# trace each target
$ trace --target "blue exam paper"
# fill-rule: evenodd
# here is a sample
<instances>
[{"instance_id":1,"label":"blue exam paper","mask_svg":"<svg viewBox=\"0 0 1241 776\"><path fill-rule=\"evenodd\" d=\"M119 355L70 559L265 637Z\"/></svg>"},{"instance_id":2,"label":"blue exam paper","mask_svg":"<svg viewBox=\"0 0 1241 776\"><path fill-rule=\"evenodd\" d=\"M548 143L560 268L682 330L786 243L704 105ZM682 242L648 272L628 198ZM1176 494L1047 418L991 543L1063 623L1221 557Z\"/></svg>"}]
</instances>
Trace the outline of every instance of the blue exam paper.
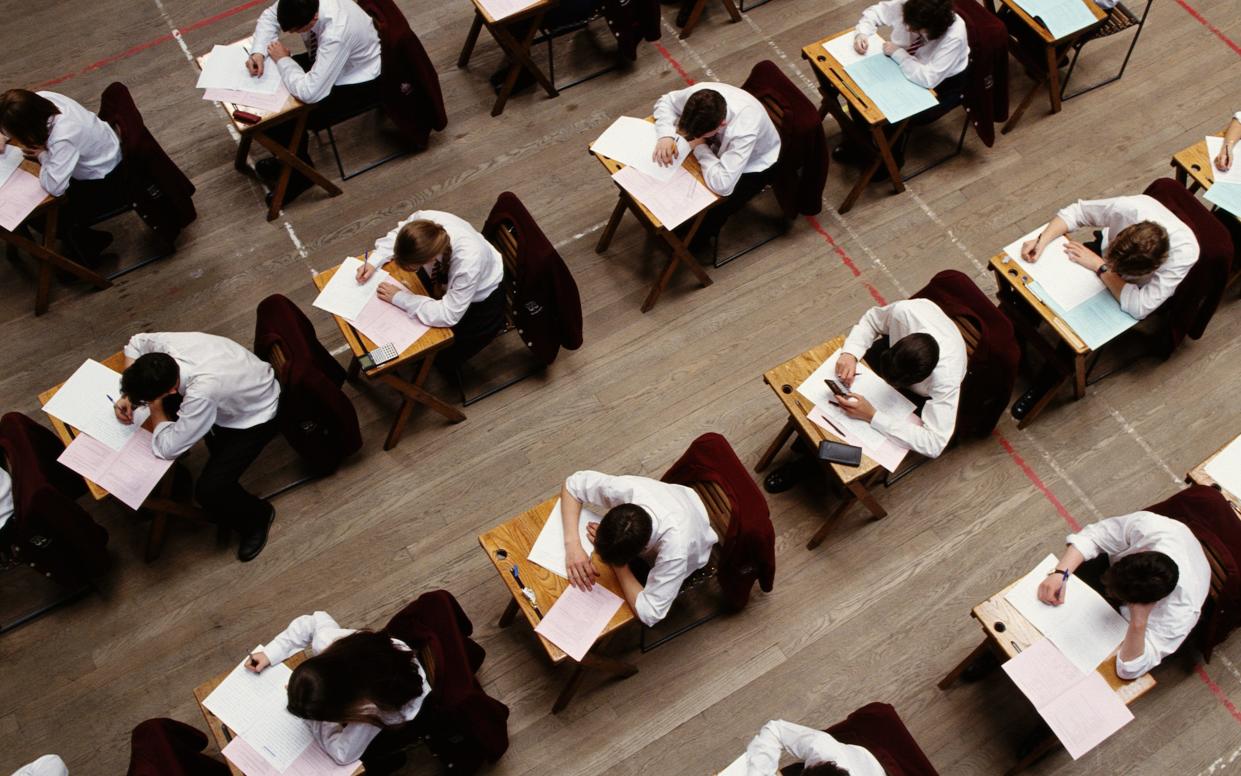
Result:
<instances>
[{"instance_id":1,"label":"blue exam paper","mask_svg":"<svg viewBox=\"0 0 1241 776\"><path fill-rule=\"evenodd\" d=\"M845 66L846 72L883 113L888 122L895 123L939 104L931 91L908 80L896 62L887 56L870 56Z\"/></svg>"},{"instance_id":2,"label":"blue exam paper","mask_svg":"<svg viewBox=\"0 0 1241 776\"><path fill-rule=\"evenodd\" d=\"M1036 281L1029 282L1029 289L1063 320L1083 341L1093 352L1139 322L1121 309L1119 303L1108 290L1104 290L1087 300L1067 311L1062 308L1043 291Z\"/></svg>"},{"instance_id":3,"label":"blue exam paper","mask_svg":"<svg viewBox=\"0 0 1241 776\"><path fill-rule=\"evenodd\" d=\"M1025 11L1044 25L1055 39L1059 40L1097 22L1096 18L1082 0L1015 0Z\"/></svg>"},{"instance_id":4,"label":"blue exam paper","mask_svg":"<svg viewBox=\"0 0 1241 776\"><path fill-rule=\"evenodd\" d=\"M1237 217L1241 217L1241 184L1217 182L1204 192L1204 198Z\"/></svg>"}]
</instances>

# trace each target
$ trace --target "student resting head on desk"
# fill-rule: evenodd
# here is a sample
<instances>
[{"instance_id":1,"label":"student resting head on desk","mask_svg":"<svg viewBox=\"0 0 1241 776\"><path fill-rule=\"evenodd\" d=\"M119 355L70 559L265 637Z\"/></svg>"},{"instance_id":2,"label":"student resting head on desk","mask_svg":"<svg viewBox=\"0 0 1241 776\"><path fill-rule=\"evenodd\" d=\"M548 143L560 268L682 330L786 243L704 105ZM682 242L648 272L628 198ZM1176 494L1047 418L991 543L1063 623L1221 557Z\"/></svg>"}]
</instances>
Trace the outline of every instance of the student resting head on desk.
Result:
<instances>
[{"instance_id":1,"label":"student resting head on desk","mask_svg":"<svg viewBox=\"0 0 1241 776\"><path fill-rule=\"evenodd\" d=\"M717 235L726 220L763 189L779 156L781 139L763 103L744 90L727 84L705 82L664 94L653 107L658 140L652 158L664 167L677 162L677 138L683 138L701 166L703 180L709 189L724 199L708 211L690 246L691 250L698 251Z\"/></svg>"},{"instance_id":2,"label":"student resting head on desk","mask_svg":"<svg viewBox=\"0 0 1241 776\"><path fill-rule=\"evenodd\" d=\"M665 618L686 577L709 562L712 548L718 541L701 498L690 488L637 476L611 476L585 469L570 476L563 484L560 503L564 526L566 565L572 585L589 591L598 572L581 545L578 529L582 504L589 504L606 512L600 522L589 527L588 534L601 560L613 568L627 602L642 623L650 628ZM650 570L640 582L629 564L638 562Z\"/></svg>"},{"instance_id":3,"label":"student resting head on desk","mask_svg":"<svg viewBox=\"0 0 1241 776\"><path fill-rule=\"evenodd\" d=\"M58 236L68 239L70 256L83 263L94 265L113 239L110 233L89 228L86 224L127 201L128 194L123 188L119 167L122 157L119 139L113 128L71 98L51 91L34 92L23 89L11 89L0 95L0 148L11 142L28 158L40 163L40 184L52 196L67 195L58 226Z\"/></svg>"},{"instance_id":4,"label":"student resting head on desk","mask_svg":"<svg viewBox=\"0 0 1241 776\"><path fill-rule=\"evenodd\" d=\"M400 750L410 737L394 733L381 737L385 731L395 731L416 718L431 688L417 656L405 642L375 632L341 628L329 614L318 611L297 618L280 634L251 655L245 666L256 674L309 647L312 656L294 669L287 684L289 713L311 722L310 729L317 743L338 764L345 765L361 759L368 774L386 773L400 767L405 759Z\"/></svg>"},{"instance_id":5,"label":"student resting head on desk","mask_svg":"<svg viewBox=\"0 0 1241 776\"><path fill-rule=\"evenodd\" d=\"M264 548L275 512L271 504L246 491L238 480L276 433L280 388L271 366L237 343L219 336L189 332L135 334L124 347L125 369L121 378L121 392L113 407L121 423L134 423L136 407L149 407L150 415L141 425L152 433L153 454L165 460L175 460L204 438L210 454L196 485L196 499L217 522L235 529L240 535L238 558L243 561L253 560ZM175 412L170 410L167 400L180 403Z\"/></svg>"},{"instance_id":6,"label":"student resting head on desk","mask_svg":"<svg viewBox=\"0 0 1241 776\"><path fill-rule=\"evenodd\" d=\"M787 752L804 765L803 776L885 776L885 771L873 754L861 747L843 743L828 733L781 720L773 720L765 724L747 747L745 757L745 776L778 776L781 753Z\"/></svg>"},{"instance_id":7,"label":"student resting head on desk","mask_svg":"<svg viewBox=\"0 0 1241 776\"><path fill-rule=\"evenodd\" d=\"M1220 171L1226 172L1231 169L1233 162L1233 153L1236 145L1241 139L1241 110L1232 118L1226 131L1221 149L1214 161L1215 167Z\"/></svg>"},{"instance_id":8,"label":"student resting head on desk","mask_svg":"<svg viewBox=\"0 0 1241 776\"><path fill-rule=\"evenodd\" d=\"M1182 644L1197 622L1210 589L1211 569L1201 545L1185 523L1151 512L1139 511L1128 515L1103 519L1067 537L1068 547L1059 559L1056 570L1050 573L1037 590L1041 601L1054 606L1064 603L1069 575L1076 574L1083 580L1121 604L1120 612L1130 624L1116 657L1116 672L1123 679L1134 679L1151 670Z\"/></svg>"},{"instance_id":9,"label":"student resting head on desk","mask_svg":"<svg viewBox=\"0 0 1241 776\"><path fill-rule=\"evenodd\" d=\"M376 269L391 261L406 271L423 273L430 296L417 295L393 283L382 282L377 290L380 298L402 309L412 318L428 326L452 328L454 344L438 357L436 364L450 369L464 362L485 347L502 329L505 323L503 280L504 272L503 260L497 249L465 220L446 212L424 210L416 212L375 243L373 250L357 274L359 284L370 278Z\"/></svg>"}]
</instances>

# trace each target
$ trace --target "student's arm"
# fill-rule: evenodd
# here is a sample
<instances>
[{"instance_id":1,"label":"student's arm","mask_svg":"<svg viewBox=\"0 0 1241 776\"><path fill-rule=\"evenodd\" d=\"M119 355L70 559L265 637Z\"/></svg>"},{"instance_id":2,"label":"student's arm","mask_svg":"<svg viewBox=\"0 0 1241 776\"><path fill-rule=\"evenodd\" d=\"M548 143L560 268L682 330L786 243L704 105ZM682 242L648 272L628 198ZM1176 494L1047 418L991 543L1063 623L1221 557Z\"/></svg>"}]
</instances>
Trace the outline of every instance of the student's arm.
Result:
<instances>
[{"instance_id":1,"label":"student's arm","mask_svg":"<svg viewBox=\"0 0 1241 776\"><path fill-rule=\"evenodd\" d=\"M682 111L688 98L693 92L691 87L666 93L659 98L655 104L653 113L655 118L656 134L657 138L670 137L677 137L676 126Z\"/></svg>"},{"instance_id":2,"label":"student's arm","mask_svg":"<svg viewBox=\"0 0 1241 776\"><path fill-rule=\"evenodd\" d=\"M1055 240L1069 233L1070 229L1064 219L1058 214L1052 218L1048 224L1036 239L1023 244L1021 248L1021 256L1025 261L1036 262L1048 245Z\"/></svg>"},{"instance_id":3,"label":"student's arm","mask_svg":"<svg viewBox=\"0 0 1241 776\"><path fill-rule=\"evenodd\" d=\"M174 460L186 452L209 432L215 421L218 409L216 402L203 396L186 396L179 409L176 422L155 416L156 411L153 407L152 412L156 422L152 431L152 449L156 457L165 460Z\"/></svg>"},{"instance_id":4,"label":"student's arm","mask_svg":"<svg viewBox=\"0 0 1241 776\"><path fill-rule=\"evenodd\" d=\"M400 291L393 297L393 304L401 308L411 317L428 326L441 327L450 327L456 325L464 316L481 281L481 264L477 261L462 262L461 267L452 269L447 288L442 298L437 300L407 291ZM459 250L472 250L468 246Z\"/></svg>"},{"instance_id":5,"label":"student's arm","mask_svg":"<svg viewBox=\"0 0 1241 776\"><path fill-rule=\"evenodd\" d=\"M41 166L39 177L41 186L52 196L60 196L64 194L71 182L72 173L80 157L80 152L74 143L68 138L61 138L54 141L49 140L49 147L38 155Z\"/></svg>"},{"instance_id":6,"label":"student's arm","mask_svg":"<svg viewBox=\"0 0 1241 776\"><path fill-rule=\"evenodd\" d=\"M138 357L157 350L155 338L151 334L145 333L139 333L132 336L123 348L123 353L126 368L132 364Z\"/></svg>"},{"instance_id":7,"label":"student's arm","mask_svg":"<svg viewBox=\"0 0 1241 776\"><path fill-rule=\"evenodd\" d=\"M372 741L378 736L382 729L372 724L364 722L351 722L343 725L338 722L308 721L312 735L320 746L337 765L347 765L359 760Z\"/></svg>"},{"instance_id":8,"label":"student's arm","mask_svg":"<svg viewBox=\"0 0 1241 776\"><path fill-rule=\"evenodd\" d=\"M332 89L348 61L348 51L343 41L333 36L321 39L311 70L307 72L291 57L283 57L276 62L284 83L291 95L305 103L317 103L324 99Z\"/></svg>"},{"instance_id":9,"label":"student's arm","mask_svg":"<svg viewBox=\"0 0 1241 776\"><path fill-rule=\"evenodd\" d=\"M273 42L279 39L281 32L277 17L277 2L273 4L261 13L258 19L249 49L252 57L266 58L268 46Z\"/></svg>"},{"instance_id":10,"label":"student's arm","mask_svg":"<svg viewBox=\"0 0 1241 776\"><path fill-rule=\"evenodd\" d=\"M663 549L657 558L648 575L645 588L639 583L627 566L615 569L626 595L626 599L639 619L647 626L652 627L664 619L677 595L684 580L690 573L688 558L678 553L674 558L670 549ZM627 584L626 580L631 580L631 584Z\"/></svg>"},{"instance_id":11,"label":"student's arm","mask_svg":"<svg viewBox=\"0 0 1241 776\"><path fill-rule=\"evenodd\" d=\"M1230 122L1225 134L1221 149L1214 161L1215 167L1220 171L1227 171L1231 169L1233 162L1233 149L1241 138L1241 112L1238 112Z\"/></svg>"},{"instance_id":12,"label":"student's arm","mask_svg":"<svg viewBox=\"0 0 1241 776\"><path fill-rule=\"evenodd\" d=\"M69 776L69 772L63 761L59 756L52 754L47 754L15 771L11 776Z\"/></svg>"},{"instance_id":13,"label":"student's arm","mask_svg":"<svg viewBox=\"0 0 1241 776\"><path fill-rule=\"evenodd\" d=\"M317 632L326 629L341 629L336 621L326 612L317 611L312 614L299 616L292 621L287 628L270 641L262 651L267 657L272 665L277 665L296 653L305 649L311 645Z\"/></svg>"},{"instance_id":14,"label":"student's arm","mask_svg":"<svg viewBox=\"0 0 1241 776\"><path fill-rule=\"evenodd\" d=\"M570 489L568 481L562 485L560 500L567 573L572 584L582 590L590 590L598 573L591 559L582 546L579 531L582 502Z\"/></svg>"},{"instance_id":15,"label":"student's arm","mask_svg":"<svg viewBox=\"0 0 1241 776\"><path fill-rule=\"evenodd\" d=\"M901 441L920 454L929 458L936 458L944 451L954 432L961 387L957 385L940 395L931 397L924 405L921 414L922 426L906 418L900 418L887 413L876 413L871 421L872 427Z\"/></svg>"},{"instance_id":16,"label":"student's arm","mask_svg":"<svg viewBox=\"0 0 1241 776\"><path fill-rule=\"evenodd\" d=\"M1078 532L1070 535L1066 538L1067 543L1079 551L1083 560L1090 560L1101 554L1114 555L1133 545L1134 541L1140 541L1141 534L1136 525L1139 518L1136 514L1107 518L1088 525Z\"/></svg>"},{"instance_id":17,"label":"student's arm","mask_svg":"<svg viewBox=\"0 0 1241 776\"><path fill-rule=\"evenodd\" d=\"M868 37L876 32L880 26L890 26L903 25L902 7L905 0L881 0L883 1L872 5L863 12L855 28L855 35L862 35Z\"/></svg>"},{"instance_id":18,"label":"student's arm","mask_svg":"<svg viewBox=\"0 0 1241 776\"><path fill-rule=\"evenodd\" d=\"M1188 636L1197 622L1200 612L1178 603L1170 597L1154 604L1128 604L1130 625L1117 655L1117 674L1123 679L1134 679L1158 666L1163 659L1177 650Z\"/></svg>"},{"instance_id":19,"label":"student's arm","mask_svg":"<svg viewBox=\"0 0 1241 776\"><path fill-rule=\"evenodd\" d=\"M1038 599L1044 603L1052 606L1064 603L1067 585L1067 581L1062 574L1053 571L1047 575L1038 588ZM1081 551L1070 543L1057 562L1056 569L1069 571L1071 573L1075 572L1085 560Z\"/></svg>"},{"instance_id":20,"label":"student's arm","mask_svg":"<svg viewBox=\"0 0 1241 776\"><path fill-rule=\"evenodd\" d=\"M732 139L722 155L718 156L707 143L700 143L692 149L700 164L705 184L716 194L724 197L731 195L753 152L758 136L757 122L738 117L738 123L746 123Z\"/></svg>"},{"instance_id":21,"label":"student's arm","mask_svg":"<svg viewBox=\"0 0 1241 776\"><path fill-rule=\"evenodd\" d=\"M1176 246L1163 265L1142 285L1127 282L1113 272L1106 273L1103 277L1106 283L1110 276L1114 281L1108 283L1108 287L1118 299L1121 309L1137 320L1142 320L1151 314L1173 295L1177 287L1189 273L1194 263L1180 260L1176 253L1194 249L1188 246ZM1112 287L1114 283L1119 283L1119 290Z\"/></svg>"},{"instance_id":22,"label":"student's arm","mask_svg":"<svg viewBox=\"0 0 1241 776\"><path fill-rule=\"evenodd\" d=\"M945 40L937 47L931 59L926 62L922 62L902 48L896 48L891 55L892 59L897 62L906 78L917 85L932 89L940 85L949 75L949 71L953 64L960 61L962 53L969 45L964 38L953 37Z\"/></svg>"},{"instance_id":23,"label":"student's arm","mask_svg":"<svg viewBox=\"0 0 1241 776\"><path fill-rule=\"evenodd\" d=\"M843 759L843 745L828 733L782 720L774 720L767 722L746 748L746 776L773 776L778 773L778 765L782 752L787 752L799 762L804 763L812 759L817 763L835 763Z\"/></svg>"},{"instance_id":24,"label":"student's arm","mask_svg":"<svg viewBox=\"0 0 1241 776\"><path fill-rule=\"evenodd\" d=\"M658 622L659 618L649 621L639 611L639 602L644 590L643 585L637 579L630 568L626 565L612 568L621 588L623 598L627 604L644 624L651 626Z\"/></svg>"},{"instance_id":25,"label":"student's arm","mask_svg":"<svg viewBox=\"0 0 1241 776\"><path fill-rule=\"evenodd\" d=\"M888 334L890 323L890 319L895 303L887 305L871 307L862 317L859 321L850 331L842 348L842 352L850 355L860 361L867 351L876 340Z\"/></svg>"}]
</instances>

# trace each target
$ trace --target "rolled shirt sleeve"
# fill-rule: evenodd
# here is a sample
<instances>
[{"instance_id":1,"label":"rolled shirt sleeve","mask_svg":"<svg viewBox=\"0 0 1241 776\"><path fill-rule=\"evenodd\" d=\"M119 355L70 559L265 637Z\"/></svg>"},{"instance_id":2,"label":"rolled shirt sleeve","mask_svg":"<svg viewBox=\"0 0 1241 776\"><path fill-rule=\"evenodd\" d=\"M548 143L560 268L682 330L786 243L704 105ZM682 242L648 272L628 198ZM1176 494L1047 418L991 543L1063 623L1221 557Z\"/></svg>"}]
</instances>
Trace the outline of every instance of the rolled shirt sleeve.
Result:
<instances>
[{"instance_id":1,"label":"rolled shirt sleeve","mask_svg":"<svg viewBox=\"0 0 1241 776\"><path fill-rule=\"evenodd\" d=\"M1107 223L1111 208L1111 200L1079 200L1059 210L1056 215L1066 223L1069 233L1085 227L1101 227Z\"/></svg>"},{"instance_id":2,"label":"rolled shirt sleeve","mask_svg":"<svg viewBox=\"0 0 1241 776\"><path fill-rule=\"evenodd\" d=\"M1156 310L1173 295L1177 287L1188 274L1193 264L1175 263L1167 259L1164 264L1141 285L1129 282L1124 285L1119 296L1119 303L1122 310L1137 320L1143 320Z\"/></svg>"},{"instance_id":3,"label":"rolled shirt sleeve","mask_svg":"<svg viewBox=\"0 0 1241 776\"><path fill-rule=\"evenodd\" d=\"M692 87L666 93L659 98L655 104L653 112L656 126L657 137L677 137L677 123L689 96L694 92Z\"/></svg>"},{"instance_id":4,"label":"rolled shirt sleeve","mask_svg":"<svg viewBox=\"0 0 1241 776\"><path fill-rule=\"evenodd\" d=\"M876 340L888 333L890 316L895 304L873 307L867 311L859 321L850 331L842 348L843 352L853 356L860 361Z\"/></svg>"},{"instance_id":5,"label":"rolled shirt sleeve","mask_svg":"<svg viewBox=\"0 0 1241 776\"><path fill-rule=\"evenodd\" d=\"M677 552L671 548L661 548L661 551L649 573L643 591L635 598L635 613L641 622L647 626L652 627L662 621L667 614L680 589L682 583L690 573L688 559L683 552Z\"/></svg>"},{"instance_id":6,"label":"rolled shirt sleeve","mask_svg":"<svg viewBox=\"0 0 1241 776\"><path fill-rule=\"evenodd\" d=\"M1131 546L1132 538L1128 529L1135 520L1134 516L1118 516L1104 519L1088 525L1078 532L1070 535L1066 538L1066 543L1076 548L1082 555L1085 560L1090 560L1102 553L1111 556Z\"/></svg>"},{"instance_id":7,"label":"rolled shirt sleeve","mask_svg":"<svg viewBox=\"0 0 1241 776\"><path fill-rule=\"evenodd\" d=\"M963 39L952 37L943 40L936 46L930 61L923 62L903 48L896 49L890 57L897 62L906 78L917 85L930 89L935 88L945 80L954 66L965 58L964 50L968 47L968 43Z\"/></svg>"},{"instance_id":8,"label":"rolled shirt sleeve","mask_svg":"<svg viewBox=\"0 0 1241 776\"><path fill-rule=\"evenodd\" d=\"M215 423L218 411L217 403L203 396L187 396L178 410L178 417L176 421L165 421L157 424L153 431L152 448L156 457L166 460L174 460L186 452L209 432Z\"/></svg>"},{"instance_id":9,"label":"rolled shirt sleeve","mask_svg":"<svg viewBox=\"0 0 1241 776\"><path fill-rule=\"evenodd\" d=\"M304 71L299 64L290 57L282 58L276 63L286 87L292 96L305 103L317 103L326 98L348 61L348 51L343 41L335 37L324 37L320 42L310 72Z\"/></svg>"},{"instance_id":10,"label":"rolled shirt sleeve","mask_svg":"<svg viewBox=\"0 0 1241 776\"><path fill-rule=\"evenodd\" d=\"M746 749L746 776L775 776L778 772L779 761L783 752L787 752L799 762L810 764L832 763L837 764L851 763L844 745L828 733L782 720L772 720L765 724Z\"/></svg>"},{"instance_id":11,"label":"rolled shirt sleeve","mask_svg":"<svg viewBox=\"0 0 1241 776\"><path fill-rule=\"evenodd\" d=\"M441 327L451 327L459 323L466 313L481 282L480 263L476 261L470 261L459 267L453 265L450 275L448 286L442 298L437 300L407 291L400 292L394 298L394 303L411 317L428 326Z\"/></svg>"},{"instance_id":12,"label":"rolled shirt sleeve","mask_svg":"<svg viewBox=\"0 0 1241 776\"><path fill-rule=\"evenodd\" d=\"M875 34L880 26L890 26L904 25L902 8L905 0L884 0L865 9L855 28L855 34L860 34L868 36Z\"/></svg>"},{"instance_id":13,"label":"rolled shirt sleeve","mask_svg":"<svg viewBox=\"0 0 1241 776\"><path fill-rule=\"evenodd\" d=\"M629 490L622 487L618 477L591 470L581 470L570 476L565 483L566 490L582 503L609 509L628 502L631 495Z\"/></svg>"},{"instance_id":14,"label":"rolled shirt sleeve","mask_svg":"<svg viewBox=\"0 0 1241 776\"><path fill-rule=\"evenodd\" d=\"M348 765L360 759L372 741L382 732L381 728L366 722L351 722L343 725L338 722L308 721L312 735L323 750L339 765Z\"/></svg>"},{"instance_id":15,"label":"rolled shirt sleeve","mask_svg":"<svg viewBox=\"0 0 1241 776\"><path fill-rule=\"evenodd\" d=\"M1188 632L1177 635L1158 632L1157 624L1148 620L1145 636L1144 652L1137 658L1130 661L1123 661L1118 653L1116 657L1116 673L1121 679L1130 680L1135 679L1159 665L1163 658L1176 650L1187 636Z\"/></svg>"},{"instance_id":16,"label":"rolled shirt sleeve","mask_svg":"<svg viewBox=\"0 0 1241 776\"><path fill-rule=\"evenodd\" d=\"M263 650L273 665L281 663L288 658L312 645L316 633L322 630L341 630L339 625L328 613L316 610L314 613L300 616L291 621L288 627L269 642Z\"/></svg>"},{"instance_id":17,"label":"rolled shirt sleeve","mask_svg":"<svg viewBox=\"0 0 1241 776\"><path fill-rule=\"evenodd\" d=\"M921 426L906 417L901 418L885 413L876 413L871 422L872 427L889 436L898 439L920 454L929 458L936 458L945 450L955 429L960 390L959 383L942 395L932 397L924 404L921 414Z\"/></svg>"}]
</instances>

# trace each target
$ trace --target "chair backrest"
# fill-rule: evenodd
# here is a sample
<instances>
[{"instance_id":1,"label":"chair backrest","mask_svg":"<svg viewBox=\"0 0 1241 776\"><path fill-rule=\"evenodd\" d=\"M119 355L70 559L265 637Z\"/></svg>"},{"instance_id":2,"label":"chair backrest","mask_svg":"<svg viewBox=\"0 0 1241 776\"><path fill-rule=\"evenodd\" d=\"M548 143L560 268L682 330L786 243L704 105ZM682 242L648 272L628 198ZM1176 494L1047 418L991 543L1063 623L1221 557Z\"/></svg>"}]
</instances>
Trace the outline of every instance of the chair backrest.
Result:
<instances>
[{"instance_id":1,"label":"chair backrest","mask_svg":"<svg viewBox=\"0 0 1241 776\"><path fill-rule=\"evenodd\" d=\"M692 482L690 487L696 492L703 502L708 514L712 527L722 544L728 536L733 514L733 506L730 500L718 483L712 481Z\"/></svg>"},{"instance_id":2,"label":"chair backrest","mask_svg":"<svg viewBox=\"0 0 1241 776\"><path fill-rule=\"evenodd\" d=\"M197 729L175 720L166 718L148 719L135 727L131 735L131 755L127 776L228 776L230 771L227 765L203 753L208 744L208 737Z\"/></svg>"},{"instance_id":3,"label":"chair backrest","mask_svg":"<svg viewBox=\"0 0 1241 776\"><path fill-rule=\"evenodd\" d=\"M418 658L425 674L428 685L434 690L436 686L437 673L435 656L433 651L429 644L425 644L417 650Z\"/></svg>"},{"instance_id":4,"label":"chair backrest","mask_svg":"<svg viewBox=\"0 0 1241 776\"><path fill-rule=\"evenodd\" d=\"M504 292L505 332L516 327L517 284L520 256L519 236L516 225L510 220L502 219L493 233L489 236L489 240L501 255L504 267L504 274L502 285Z\"/></svg>"},{"instance_id":5,"label":"chair backrest","mask_svg":"<svg viewBox=\"0 0 1241 776\"><path fill-rule=\"evenodd\" d=\"M967 355L972 358L982 342L982 334L977 319L967 314L958 314L950 317L956 325L966 345Z\"/></svg>"}]
</instances>

